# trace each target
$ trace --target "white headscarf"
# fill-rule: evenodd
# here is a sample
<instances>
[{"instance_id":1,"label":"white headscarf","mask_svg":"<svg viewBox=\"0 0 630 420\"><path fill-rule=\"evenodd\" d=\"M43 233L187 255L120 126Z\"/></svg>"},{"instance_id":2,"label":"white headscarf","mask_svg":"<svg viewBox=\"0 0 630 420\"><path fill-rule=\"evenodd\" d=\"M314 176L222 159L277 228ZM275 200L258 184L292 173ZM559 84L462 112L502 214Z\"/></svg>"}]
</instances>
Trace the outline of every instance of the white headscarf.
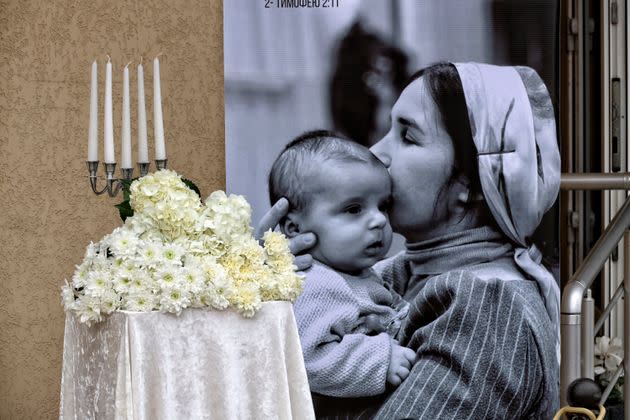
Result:
<instances>
[{"instance_id":1,"label":"white headscarf","mask_svg":"<svg viewBox=\"0 0 630 420\"><path fill-rule=\"evenodd\" d=\"M537 282L551 321L556 326L558 339L557 348L559 352L559 318L560 292L556 280L541 264L542 254L528 239L538 226L544 214L554 203L558 195L560 182L560 157L557 143L554 113L550 97L544 83L533 69L526 67L506 67L475 63L455 63L463 87L473 139L478 152L479 175L484 197L499 227L517 246L515 253L515 263L526 273Z\"/></svg>"}]
</instances>

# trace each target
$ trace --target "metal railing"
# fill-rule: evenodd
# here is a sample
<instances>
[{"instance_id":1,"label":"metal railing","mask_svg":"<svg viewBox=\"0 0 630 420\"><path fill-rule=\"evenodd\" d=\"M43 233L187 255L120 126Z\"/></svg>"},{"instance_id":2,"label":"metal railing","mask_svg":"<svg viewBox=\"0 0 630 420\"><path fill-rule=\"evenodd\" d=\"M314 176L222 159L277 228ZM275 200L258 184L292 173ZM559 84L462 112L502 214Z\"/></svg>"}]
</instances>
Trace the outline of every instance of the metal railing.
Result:
<instances>
[{"instance_id":1,"label":"metal railing","mask_svg":"<svg viewBox=\"0 0 630 420\"><path fill-rule=\"evenodd\" d=\"M624 356L623 363L619 368L602 396L601 403L605 402L622 371L627 372L630 367L630 361L626 356L630 355L630 290L625 279L630 279L630 204L629 196L564 288L561 303L561 405L566 405L567 391L569 384L574 380L581 377L593 377L594 337L602 326L616 304L623 294L624 300L624 335L623 340ZM624 279L598 321L594 322L594 302L590 295L589 288L611 254L616 248L623 235L624 239ZM630 190L630 173L616 173L612 174L561 174L561 188L567 190ZM627 380L624 384L624 417L630 419L630 386Z\"/></svg>"}]
</instances>

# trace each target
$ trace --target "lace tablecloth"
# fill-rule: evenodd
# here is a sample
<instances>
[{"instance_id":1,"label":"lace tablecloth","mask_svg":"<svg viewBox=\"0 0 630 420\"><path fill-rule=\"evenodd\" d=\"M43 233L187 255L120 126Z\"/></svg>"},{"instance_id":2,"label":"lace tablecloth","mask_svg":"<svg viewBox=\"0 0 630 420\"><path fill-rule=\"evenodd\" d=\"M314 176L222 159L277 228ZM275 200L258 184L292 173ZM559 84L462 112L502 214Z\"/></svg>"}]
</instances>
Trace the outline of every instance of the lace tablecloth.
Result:
<instances>
[{"instance_id":1,"label":"lace tablecloth","mask_svg":"<svg viewBox=\"0 0 630 420\"><path fill-rule=\"evenodd\" d=\"M116 312L100 323L87 327L71 314L66 316L60 408L61 419L314 419L314 414L297 331L290 302L266 302L253 319L245 319L234 311L185 310L179 316L159 313Z\"/></svg>"}]
</instances>

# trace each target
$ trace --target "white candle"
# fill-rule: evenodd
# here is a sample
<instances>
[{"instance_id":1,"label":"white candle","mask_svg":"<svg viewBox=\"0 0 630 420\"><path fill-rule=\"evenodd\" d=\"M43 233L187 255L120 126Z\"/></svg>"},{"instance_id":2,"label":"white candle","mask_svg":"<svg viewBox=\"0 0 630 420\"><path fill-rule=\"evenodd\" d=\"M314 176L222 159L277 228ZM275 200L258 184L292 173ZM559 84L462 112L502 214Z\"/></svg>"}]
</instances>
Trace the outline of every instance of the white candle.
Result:
<instances>
[{"instance_id":1,"label":"white candle","mask_svg":"<svg viewBox=\"0 0 630 420\"><path fill-rule=\"evenodd\" d=\"M143 67L140 63L137 70L138 76L138 122L137 120L138 128L138 163L148 163L147 127L145 104L144 84Z\"/></svg>"},{"instance_id":2,"label":"white candle","mask_svg":"<svg viewBox=\"0 0 630 420\"><path fill-rule=\"evenodd\" d=\"M122 163L121 168L132 168L131 149L130 105L129 90L129 75L128 64L123 71L123 100L122 123L122 152L121 161Z\"/></svg>"},{"instance_id":3,"label":"white candle","mask_svg":"<svg viewBox=\"0 0 630 420\"><path fill-rule=\"evenodd\" d=\"M161 99L160 78L159 62L157 56L154 60L154 72L153 76L154 88L154 126L155 148L155 160L161 160L166 159L163 125Z\"/></svg>"},{"instance_id":4,"label":"white candle","mask_svg":"<svg viewBox=\"0 0 630 420\"><path fill-rule=\"evenodd\" d=\"M108 55L108 61L106 67L106 80L105 93L104 116L104 145L105 163L115 163L114 145L113 136L113 121L112 98L112 67L110 59Z\"/></svg>"},{"instance_id":5,"label":"white candle","mask_svg":"<svg viewBox=\"0 0 630 420\"><path fill-rule=\"evenodd\" d=\"M98 126L97 122L98 112L97 89L97 64L96 60L92 63L91 76L91 84L90 107L89 132L88 137L88 161L98 161Z\"/></svg>"}]
</instances>

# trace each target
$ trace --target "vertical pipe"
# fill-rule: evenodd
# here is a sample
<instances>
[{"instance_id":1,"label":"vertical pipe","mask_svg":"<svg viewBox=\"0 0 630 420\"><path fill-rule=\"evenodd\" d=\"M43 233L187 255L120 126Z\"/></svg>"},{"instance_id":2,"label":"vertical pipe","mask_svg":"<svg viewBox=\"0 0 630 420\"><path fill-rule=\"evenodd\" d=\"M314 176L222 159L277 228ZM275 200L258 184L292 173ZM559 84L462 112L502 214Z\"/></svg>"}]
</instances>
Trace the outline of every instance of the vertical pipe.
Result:
<instances>
[{"instance_id":1,"label":"vertical pipe","mask_svg":"<svg viewBox=\"0 0 630 420\"><path fill-rule=\"evenodd\" d=\"M583 172L586 170L586 165L584 129L584 119L585 115L584 110L585 73L585 63L586 59L585 48L585 5L583 0L576 1L575 20L577 24L577 40L575 43L575 55L576 75L574 88L575 92L574 100L575 102L575 110L574 131L576 146L576 171ZM577 247L577 266L581 265L586 253L585 232L588 219L588 209L585 208L585 191L575 191L575 209L579 218L576 241Z\"/></svg>"},{"instance_id":2,"label":"vertical pipe","mask_svg":"<svg viewBox=\"0 0 630 420\"><path fill-rule=\"evenodd\" d=\"M591 289L587 289L586 297L583 299L582 308L582 325L581 338L582 360L582 372L581 377L594 379L594 367L593 363L594 357L594 301L591 295Z\"/></svg>"},{"instance_id":3,"label":"vertical pipe","mask_svg":"<svg viewBox=\"0 0 630 420\"><path fill-rule=\"evenodd\" d=\"M600 2L600 67L600 96L598 104L600 111L599 117L601 124L600 136L601 140L602 171L606 173L611 173L611 154L609 137L610 133L609 128L610 124L609 119L610 106L609 83L609 56L608 58L610 32L609 27L610 22L609 17L610 6L608 0ZM602 280L602 288L603 302L604 306L609 303L614 290L613 285L613 264L610 258L606 263L603 271ZM604 191L602 197L602 205L601 209L602 215L602 230L607 225L612 217L612 192ZM610 336L612 329L611 315L605 322L604 334Z\"/></svg>"},{"instance_id":4,"label":"vertical pipe","mask_svg":"<svg viewBox=\"0 0 630 420\"><path fill-rule=\"evenodd\" d=\"M561 368L561 384L560 392L561 406L567 405L567 390L570 383L580 377L580 319L581 315L577 314L561 314L561 347L562 351Z\"/></svg>"},{"instance_id":5,"label":"vertical pipe","mask_svg":"<svg viewBox=\"0 0 630 420\"><path fill-rule=\"evenodd\" d=\"M624 353L623 365L624 367L624 372L630 372L630 345L630 231L626 230L624 237L624 275L625 277L623 282L624 292L624 333L623 337ZM630 386L628 385L630 381L626 380L624 382L624 418L630 419Z\"/></svg>"}]
</instances>

